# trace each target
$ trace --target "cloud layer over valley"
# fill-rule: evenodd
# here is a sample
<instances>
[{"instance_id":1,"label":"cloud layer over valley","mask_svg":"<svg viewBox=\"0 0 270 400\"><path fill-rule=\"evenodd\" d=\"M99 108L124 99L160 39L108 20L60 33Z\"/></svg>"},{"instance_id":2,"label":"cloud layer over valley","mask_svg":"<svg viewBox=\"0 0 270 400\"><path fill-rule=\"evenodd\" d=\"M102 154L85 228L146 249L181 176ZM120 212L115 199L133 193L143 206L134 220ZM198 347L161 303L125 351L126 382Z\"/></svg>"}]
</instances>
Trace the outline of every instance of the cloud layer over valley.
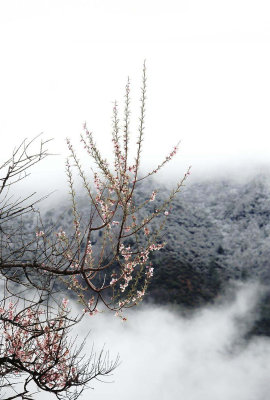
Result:
<instances>
[{"instance_id":1,"label":"cloud layer over valley","mask_svg":"<svg viewBox=\"0 0 270 400\"><path fill-rule=\"evenodd\" d=\"M94 390L86 390L80 399L110 400L147 400L151 399L160 400L267 400L270 388L269 376L270 372L270 339L265 337L254 337L246 339L247 334L256 318L255 308L263 289L257 284L237 284L221 302L184 317L179 310L166 307L144 306L130 312L126 324L111 315L100 314L95 317L87 317L79 328L80 338L91 328L91 335L86 349L90 352L91 342L93 339L96 350L105 344L112 358L119 352L121 359L121 363L110 380L112 383L93 382ZM38 398L46 399L42 393Z\"/></svg>"}]
</instances>

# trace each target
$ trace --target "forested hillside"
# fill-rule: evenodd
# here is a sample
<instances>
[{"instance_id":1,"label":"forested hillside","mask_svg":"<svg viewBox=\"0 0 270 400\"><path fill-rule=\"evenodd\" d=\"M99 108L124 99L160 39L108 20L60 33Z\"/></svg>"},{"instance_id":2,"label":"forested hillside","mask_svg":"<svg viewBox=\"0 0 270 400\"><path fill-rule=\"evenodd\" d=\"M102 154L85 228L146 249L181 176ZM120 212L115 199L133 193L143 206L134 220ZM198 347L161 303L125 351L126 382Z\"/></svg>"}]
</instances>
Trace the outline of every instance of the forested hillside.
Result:
<instances>
[{"instance_id":1,"label":"forested hillside","mask_svg":"<svg viewBox=\"0 0 270 400\"><path fill-rule=\"evenodd\" d=\"M213 302L221 295L230 283L235 280L258 280L267 287L270 282L270 176L259 176L246 183L238 183L231 181L216 181L187 184L170 206L167 222L162 233L162 240L166 241L167 245L153 256L154 275L147 294L147 300L163 304L170 303L179 304L189 309ZM67 198L65 211L56 206L45 212L43 216L44 227L50 227L52 220L56 227L60 227L67 232L72 224L72 213ZM260 310L261 315L258 326L253 329L257 333L270 334L270 296L265 295ZM169 190L160 185L154 204L149 203L147 207L158 207L168 196ZM137 198L141 203L157 185L152 182L153 187L141 185L137 193ZM88 206L86 199L80 198L80 205L83 214L87 220ZM23 221L26 229L32 232L35 221L28 218ZM93 247L98 247L101 239L97 234L92 241Z\"/></svg>"}]
</instances>

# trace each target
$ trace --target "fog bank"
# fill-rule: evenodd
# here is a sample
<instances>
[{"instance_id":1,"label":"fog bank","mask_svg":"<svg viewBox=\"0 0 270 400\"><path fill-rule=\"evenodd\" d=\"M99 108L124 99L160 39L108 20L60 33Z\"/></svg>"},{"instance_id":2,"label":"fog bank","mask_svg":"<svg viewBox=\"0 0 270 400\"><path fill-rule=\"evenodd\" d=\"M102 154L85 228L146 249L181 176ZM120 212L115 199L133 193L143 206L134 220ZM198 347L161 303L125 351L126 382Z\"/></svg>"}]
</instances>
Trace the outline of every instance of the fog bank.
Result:
<instances>
[{"instance_id":1,"label":"fog bank","mask_svg":"<svg viewBox=\"0 0 270 400\"><path fill-rule=\"evenodd\" d=\"M253 312L262 290L257 284L237 284L235 297L231 294L222 302L197 312L192 316L184 318L179 311L163 307L144 305L129 313L127 322L123 323L112 315L100 314L94 318L90 317L84 320L84 326L79 326L79 332L85 332L91 328L91 335L89 343L94 340L96 350L105 344L110 351L112 359L119 351L121 363L109 381L114 383L105 383L93 382L94 390L86 390L79 399L112 400L136 399L147 400L151 399L160 400L182 399L188 400L268 400L270 385L270 339L263 337L252 338L248 341L244 339L257 315ZM37 398L46 399L43 394Z\"/></svg>"}]
</instances>

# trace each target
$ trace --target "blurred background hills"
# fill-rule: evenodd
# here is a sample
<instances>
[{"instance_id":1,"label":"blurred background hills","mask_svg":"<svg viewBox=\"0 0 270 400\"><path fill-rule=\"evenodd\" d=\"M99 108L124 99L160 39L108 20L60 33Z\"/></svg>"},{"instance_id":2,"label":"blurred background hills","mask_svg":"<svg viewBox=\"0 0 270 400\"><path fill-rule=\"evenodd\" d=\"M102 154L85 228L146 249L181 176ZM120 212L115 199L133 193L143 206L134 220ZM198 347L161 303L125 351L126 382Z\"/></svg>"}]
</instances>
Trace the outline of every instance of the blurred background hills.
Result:
<instances>
[{"instance_id":1,"label":"blurred background hills","mask_svg":"<svg viewBox=\"0 0 270 400\"><path fill-rule=\"evenodd\" d=\"M167 243L164 249L154 254L151 260L155 268L153 277L146 296L147 301L162 304L174 304L179 305L186 310L193 310L217 300L234 281L259 281L265 289L263 293L259 307L256 325L252 329L252 333L270 336L270 261L270 176L266 174L257 176L242 183L230 180L225 180L200 181L186 185L172 202L167 222L163 231L163 238ZM67 198L66 205L66 211L56 205L43 212L43 223L45 227L50 227L52 223L68 232L72 229L72 212ZM149 197L157 184L148 180L147 184L142 184L138 189L135 201L141 202ZM158 208L171 192L163 185L158 185L158 192L154 206ZM79 201L82 215L87 216L89 204L82 194ZM28 215L23 222L27 231L34 231L36 222ZM99 247L98 233L93 240L93 247ZM145 211L150 211L154 203L149 203Z\"/></svg>"}]
</instances>

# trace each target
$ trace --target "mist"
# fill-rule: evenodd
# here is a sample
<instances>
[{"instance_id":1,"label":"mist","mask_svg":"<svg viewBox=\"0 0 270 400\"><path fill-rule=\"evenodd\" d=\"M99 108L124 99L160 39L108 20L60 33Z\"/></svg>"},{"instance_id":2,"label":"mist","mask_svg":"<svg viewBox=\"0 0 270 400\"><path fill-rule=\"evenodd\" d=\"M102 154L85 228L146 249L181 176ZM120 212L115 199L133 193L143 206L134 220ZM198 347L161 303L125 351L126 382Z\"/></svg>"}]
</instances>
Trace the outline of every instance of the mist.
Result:
<instances>
[{"instance_id":1,"label":"mist","mask_svg":"<svg viewBox=\"0 0 270 400\"><path fill-rule=\"evenodd\" d=\"M92 317L87 317L78 328L79 336L82 340L87 331L91 330L85 353L90 353L93 342L96 350L100 349L105 345L113 359L119 352L121 363L110 378L104 378L105 383L94 381L90 382L93 389L86 390L79 399L105 400L109 398L113 400L136 399L146 400L150 399L163 400L177 399L192 400L265 400L269 398L270 383L269 379L270 369L270 339L265 337L248 337L248 333L256 319L256 306L264 290L261 285L254 283L233 284L227 294L213 305L186 315L178 308L144 305L126 314L128 318L126 322L105 313ZM38 394L39 399L49 399L48 395Z\"/></svg>"}]
</instances>

